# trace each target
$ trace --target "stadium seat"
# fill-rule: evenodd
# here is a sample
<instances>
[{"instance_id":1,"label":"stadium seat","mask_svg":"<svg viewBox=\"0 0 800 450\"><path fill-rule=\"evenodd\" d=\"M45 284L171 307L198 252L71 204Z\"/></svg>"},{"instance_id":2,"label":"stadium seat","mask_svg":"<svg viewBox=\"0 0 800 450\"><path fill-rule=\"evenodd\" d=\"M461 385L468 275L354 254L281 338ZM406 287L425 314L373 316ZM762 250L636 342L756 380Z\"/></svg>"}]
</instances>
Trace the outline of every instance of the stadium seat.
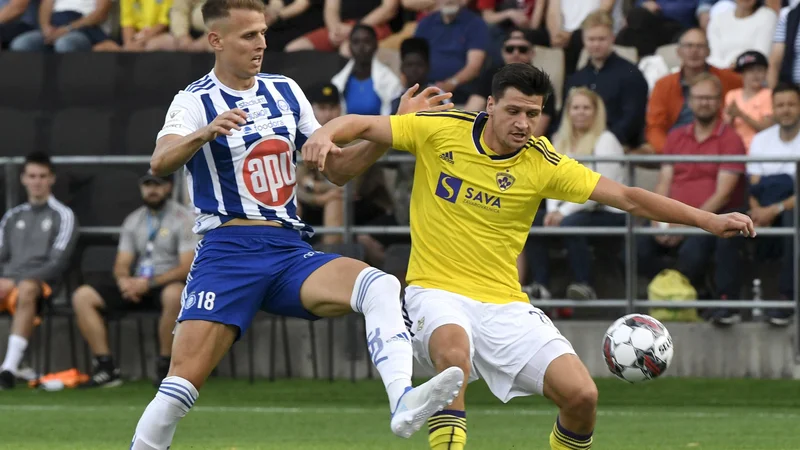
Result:
<instances>
[{"instance_id":1,"label":"stadium seat","mask_svg":"<svg viewBox=\"0 0 800 450\"><path fill-rule=\"evenodd\" d=\"M54 77L57 88L57 104L61 107L113 107L116 99L116 89L118 65L117 54L110 52L76 52L57 56L58 68Z\"/></svg>"},{"instance_id":2,"label":"stadium seat","mask_svg":"<svg viewBox=\"0 0 800 450\"><path fill-rule=\"evenodd\" d=\"M47 149L48 153L59 156L72 155L104 155L112 152L111 133L113 122L113 116L111 112L102 111L80 108L70 108L57 111L52 119L50 138Z\"/></svg>"},{"instance_id":3,"label":"stadium seat","mask_svg":"<svg viewBox=\"0 0 800 450\"><path fill-rule=\"evenodd\" d=\"M264 53L263 72L282 74L295 80L302 89L308 89L315 85L330 81L332 77L342 69L347 61L335 52L299 51L290 53L268 52Z\"/></svg>"},{"instance_id":4,"label":"stadium seat","mask_svg":"<svg viewBox=\"0 0 800 450\"><path fill-rule=\"evenodd\" d=\"M0 144L0 156L15 156L24 155L38 149L37 140L37 135L41 133L41 125L38 114L33 112L26 112L10 109L0 109L0 135L7 137Z\"/></svg>"},{"instance_id":5,"label":"stadium seat","mask_svg":"<svg viewBox=\"0 0 800 450\"><path fill-rule=\"evenodd\" d=\"M399 77L401 76L401 56L399 50L386 48L379 48L376 53L376 58L382 63L386 65L391 69L393 73Z\"/></svg>"},{"instance_id":6,"label":"stadium seat","mask_svg":"<svg viewBox=\"0 0 800 450\"><path fill-rule=\"evenodd\" d=\"M121 169L105 166L93 166L89 179L72 192L72 199L71 206L81 226L104 226L119 227L127 215L142 204L141 196L138 186L138 180L145 171L145 167L137 171L132 167Z\"/></svg>"},{"instance_id":7,"label":"stadium seat","mask_svg":"<svg viewBox=\"0 0 800 450\"><path fill-rule=\"evenodd\" d=\"M26 110L46 109L46 105L42 105L44 94L44 77L47 72L45 68L46 54L39 52L0 52L0 67L4 68L0 72L0 105L3 107Z\"/></svg>"},{"instance_id":8,"label":"stadium seat","mask_svg":"<svg viewBox=\"0 0 800 450\"><path fill-rule=\"evenodd\" d=\"M132 155L151 155L154 149L157 135L164 123L166 114L166 108L157 107L134 111L129 117L125 132L124 145L126 153Z\"/></svg>"},{"instance_id":9,"label":"stadium seat","mask_svg":"<svg viewBox=\"0 0 800 450\"><path fill-rule=\"evenodd\" d=\"M535 46L535 52L532 63L546 72L550 77L554 87L554 92L556 104L556 110L560 111L563 98L563 92L565 77L565 57L562 49L539 46Z\"/></svg>"},{"instance_id":10,"label":"stadium seat","mask_svg":"<svg viewBox=\"0 0 800 450\"><path fill-rule=\"evenodd\" d=\"M161 106L168 105L178 91L184 88L195 80L191 78L192 68L192 54L180 52L154 52L122 55L123 63L126 67L130 66L123 82L123 104L133 107L150 106Z\"/></svg>"}]
</instances>

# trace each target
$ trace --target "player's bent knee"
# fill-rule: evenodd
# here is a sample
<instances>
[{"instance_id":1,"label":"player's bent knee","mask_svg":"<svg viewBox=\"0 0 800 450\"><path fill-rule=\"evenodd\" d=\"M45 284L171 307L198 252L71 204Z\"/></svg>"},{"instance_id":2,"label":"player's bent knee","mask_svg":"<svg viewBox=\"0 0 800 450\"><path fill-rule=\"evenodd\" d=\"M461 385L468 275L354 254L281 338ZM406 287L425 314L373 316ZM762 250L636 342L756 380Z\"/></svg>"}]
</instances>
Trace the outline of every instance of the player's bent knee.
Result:
<instances>
[{"instance_id":1,"label":"player's bent knee","mask_svg":"<svg viewBox=\"0 0 800 450\"><path fill-rule=\"evenodd\" d=\"M175 282L169 284L162 289L161 300L163 311L172 310L176 311L181 308L180 301L183 290L185 286L183 283Z\"/></svg>"},{"instance_id":2,"label":"player's bent knee","mask_svg":"<svg viewBox=\"0 0 800 450\"><path fill-rule=\"evenodd\" d=\"M462 369L466 375L469 371L471 364L469 355L469 351L470 350L456 347L447 347L449 348L440 349L432 354L432 359L437 370L441 371L450 367L456 366Z\"/></svg>"},{"instance_id":3,"label":"player's bent knee","mask_svg":"<svg viewBox=\"0 0 800 450\"><path fill-rule=\"evenodd\" d=\"M557 406L563 410L579 412L594 412L598 399L598 390L587 369L575 354L563 354L552 361L545 372L544 383L544 395L553 401Z\"/></svg>"}]
</instances>

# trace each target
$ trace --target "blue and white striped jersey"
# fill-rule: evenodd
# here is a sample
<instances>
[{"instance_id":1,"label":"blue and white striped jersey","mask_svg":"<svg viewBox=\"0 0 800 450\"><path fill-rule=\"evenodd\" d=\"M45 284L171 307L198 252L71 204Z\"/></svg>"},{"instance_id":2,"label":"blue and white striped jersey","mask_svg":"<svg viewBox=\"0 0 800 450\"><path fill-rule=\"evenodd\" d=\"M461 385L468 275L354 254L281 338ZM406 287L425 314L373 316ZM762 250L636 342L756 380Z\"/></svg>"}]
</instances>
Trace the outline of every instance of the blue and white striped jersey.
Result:
<instances>
[{"instance_id":1,"label":"blue and white striped jersey","mask_svg":"<svg viewBox=\"0 0 800 450\"><path fill-rule=\"evenodd\" d=\"M297 215L296 196L295 151L300 149L310 135L320 127L314 116L312 107L297 83L291 79L280 75L257 74L255 86L245 91L237 91L224 86L212 72L188 86L176 95L167 113L165 123L157 138L172 134L186 136L209 124L217 115L234 108L240 108L248 114L248 121L240 131L233 130L233 136L221 135L215 140L204 145L186 165L185 170L189 193L198 216L192 231L202 234L234 218L277 221L287 228L295 229L307 234L313 234L311 227L302 222Z\"/></svg>"}]
</instances>

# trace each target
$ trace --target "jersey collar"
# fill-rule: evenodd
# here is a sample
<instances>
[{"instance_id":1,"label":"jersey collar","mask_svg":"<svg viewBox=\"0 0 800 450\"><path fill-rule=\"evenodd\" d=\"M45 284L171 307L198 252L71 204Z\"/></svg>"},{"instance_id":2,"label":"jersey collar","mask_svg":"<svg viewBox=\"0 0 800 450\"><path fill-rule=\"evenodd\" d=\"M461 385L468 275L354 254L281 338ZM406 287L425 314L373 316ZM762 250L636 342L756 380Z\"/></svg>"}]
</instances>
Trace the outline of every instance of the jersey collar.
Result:
<instances>
[{"instance_id":1,"label":"jersey collar","mask_svg":"<svg viewBox=\"0 0 800 450\"><path fill-rule=\"evenodd\" d=\"M524 147L519 148L514 152L504 155L498 155L486 145L483 136L486 124L488 121L488 114L485 112L480 112L474 121L472 133L473 142L478 152L488 157L493 160L504 160L512 158L521 152Z\"/></svg>"}]
</instances>

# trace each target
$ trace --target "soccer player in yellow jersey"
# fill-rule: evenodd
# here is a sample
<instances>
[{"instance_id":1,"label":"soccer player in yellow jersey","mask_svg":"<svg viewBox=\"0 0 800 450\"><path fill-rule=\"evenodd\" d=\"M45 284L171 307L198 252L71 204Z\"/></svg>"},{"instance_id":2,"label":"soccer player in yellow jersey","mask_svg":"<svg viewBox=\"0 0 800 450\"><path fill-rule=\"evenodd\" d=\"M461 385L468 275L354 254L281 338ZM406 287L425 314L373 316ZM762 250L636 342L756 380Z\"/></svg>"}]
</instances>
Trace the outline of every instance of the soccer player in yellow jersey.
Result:
<instances>
[{"instance_id":1,"label":"soccer player in yellow jersey","mask_svg":"<svg viewBox=\"0 0 800 450\"><path fill-rule=\"evenodd\" d=\"M570 344L541 311L531 305L519 285L515 261L522 250L539 203L544 197L579 203L590 199L653 220L699 227L719 236L755 235L751 219L741 214L715 215L638 188L624 186L603 177L566 156L557 153L546 138L530 136L552 87L547 74L528 64L509 64L496 73L486 112L474 113L460 111L424 112L399 116L344 116L331 121L313 134L302 151L308 165L319 168L332 182L343 184L381 156L378 151L343 150L335 145L361 138L409 152L417 156L410 214L412 245L404 304L416 357L423 366L440 371L454 364L462 368L469 382L483 377L493 393L505 403L516 396L539 394L551 399L561 410L550 436L550 449L590 450L596 414L597 388ZM435 450L462 450L466 443L466 419L463 391L450 408L428 419L430 447Z\"/></svg>"}]
</instances>

